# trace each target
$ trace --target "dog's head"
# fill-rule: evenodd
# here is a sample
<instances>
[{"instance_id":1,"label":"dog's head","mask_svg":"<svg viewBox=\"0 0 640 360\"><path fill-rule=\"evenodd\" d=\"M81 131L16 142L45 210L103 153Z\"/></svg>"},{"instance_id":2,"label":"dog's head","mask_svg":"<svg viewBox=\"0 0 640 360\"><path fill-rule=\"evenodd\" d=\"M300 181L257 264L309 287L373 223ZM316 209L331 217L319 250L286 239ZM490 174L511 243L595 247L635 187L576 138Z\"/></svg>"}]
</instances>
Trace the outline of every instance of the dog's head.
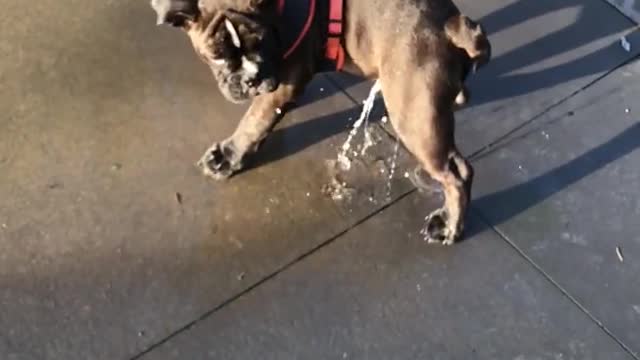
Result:
<instances>
[{"instance_id":1,"label":"dog's head","mask_svg":"<svg viewBox=\"0 0 640 360\"><path fill-rule=\"evenodd\" d=\"M276 39L274 28L260 21L257 17L230 10L219 11L203 16L194 0L152 0L151 4L158 16L159 23L172 25L184 29L190 38L195 51L198 55L210 68L223 95L231 102L242 103L256 96L274 91L279 85L277 74L277 61L280 57L280 51Z\"/></svg>"},{"instance_id":2,"label":"dog's head","mask_svg":"<svg viewBox=\"0 0 640 360\"><path fill-rule=\"evenodd\" d=\"M277 75L277 61L280 57L275 35L271 27L267 26L244 14L231 11L225 11L217 26L212 26L212 35L206 35L208 39L204 44L198 40L200 36L196 34L191 38L195 40L194 47L202 59L208 64L217 80L221 90L226 97L233 102L242 102L256 96L274 91L279 85Z\"/></svg>"}]
</instances>

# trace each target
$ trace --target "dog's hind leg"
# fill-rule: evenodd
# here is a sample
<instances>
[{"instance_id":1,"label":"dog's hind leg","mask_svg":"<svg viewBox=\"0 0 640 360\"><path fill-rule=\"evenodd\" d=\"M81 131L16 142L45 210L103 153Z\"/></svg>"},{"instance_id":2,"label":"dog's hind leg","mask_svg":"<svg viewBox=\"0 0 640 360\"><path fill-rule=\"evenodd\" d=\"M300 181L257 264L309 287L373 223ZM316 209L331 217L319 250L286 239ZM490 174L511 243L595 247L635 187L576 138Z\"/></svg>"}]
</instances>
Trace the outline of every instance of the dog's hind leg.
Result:
<instances>
[{"instance_id":1,"label":"dog's hind leg","mask_svg":"<svg viewBox=\"0 0 640 360\"><path fill-rule=\"evenodd\" d=\"M389 112L390 120L399 138L405 146L416 158L428 174L442 185L445 198L444 206L430 214L427 218L423 233L429 242L440 242L446 245L451 245L460 237L463 231L465 214L469 202L473 177L473 169L456 148L454 138L454 125L453 104L450 98L456 97L454 92L444 96L431 88L435 87L407 79L409 83L386 76L381 77L383 95Z\"/></svg>"}]
</instances>

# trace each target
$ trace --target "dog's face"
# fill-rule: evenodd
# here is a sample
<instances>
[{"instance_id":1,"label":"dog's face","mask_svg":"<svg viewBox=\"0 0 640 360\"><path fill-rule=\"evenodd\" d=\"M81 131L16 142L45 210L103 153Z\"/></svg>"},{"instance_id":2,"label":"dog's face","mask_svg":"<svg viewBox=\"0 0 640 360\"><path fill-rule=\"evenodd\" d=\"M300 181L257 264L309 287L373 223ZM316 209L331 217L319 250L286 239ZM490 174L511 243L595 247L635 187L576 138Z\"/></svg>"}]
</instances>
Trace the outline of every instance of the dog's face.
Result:
<instances>
[{"instance_id":1,"label":"dog's face","mask_svg":"<svg viewBox=\"0 0 640 360\"><path fill-rule=\"evenodd\" d=\"M190 38L195 51L198 55L210 68L223 95L231 102L242 103L256 96L274 91L279 85L276 65L280 55L273 28L262 23L248 15L229 10L206 16L201 16L195 0L152 0L151 4L158 14L158 23L167 23L184 29Z\"/></svg>"},{"instance_id":2,"label":"dog's face","mask_svg":"<svg viewBox=\"0 0 640 360\"><path fill-rule=\"evenodd\" d=\"M211 26L212 33L189 32L195 50L212 71L222 92L227 99L236 103L245 101L256 96L274 91L278 86L276 60L279 56L274 36L269 27L263 25L243 14L227 11L217 25ZM201 41L203 34L206 41Z\"/></svg>"}]
</instances>

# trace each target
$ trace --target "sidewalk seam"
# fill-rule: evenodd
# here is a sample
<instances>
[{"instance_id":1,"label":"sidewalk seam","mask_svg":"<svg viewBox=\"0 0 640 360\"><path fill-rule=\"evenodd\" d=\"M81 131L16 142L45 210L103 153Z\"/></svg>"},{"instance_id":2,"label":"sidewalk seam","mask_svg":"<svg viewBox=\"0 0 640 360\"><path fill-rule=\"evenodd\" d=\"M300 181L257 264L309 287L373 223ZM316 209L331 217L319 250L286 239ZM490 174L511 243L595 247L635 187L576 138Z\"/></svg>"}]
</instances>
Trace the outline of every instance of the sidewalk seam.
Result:
<instances>
[{"instance_id":1,"label":"sidewalk seam","mask_svg":"<svg viewBox=\"0 0 640 360\"><path fill-rule=\"evenodd\" d=\"M633 56L614 67L600 76L594 79L553 104L545 108L531 118L516 126L502 135L498 136L495 140L491 141L485 145L467 155L466 155L469 159L473 159L481 155L485 152L490 150L494 147L500 145L501 142L509 140L510 136L517 133L521 129L525 128L553 110L554 109L564 104L577 95L586 90L614 72L632 62L640 58L640 53L639 55Z\"/></svg>"},{"instance_id":2,"label":"sidewalk seam","mask_svg":"<svg viewBox=\"0 0 640 360\"><path fill-rule=\"evenodd\" d=\"M632 14L627 14L621 7L617 6L610 0L602 0L613 9L631 22L635 24L639 24L638 19L640 19L640 14L636 13L636 15ZM638 18L637 20L634 16L635 16L639 17Z\"/></svg>"},{"instance_id":3,"label":"sidewalk seam","mask_svg":"<svg viewBox=\"0 0 640 360\"><path fill-rule=\"evenodd\" d=\"M596 324L603 331L621 347L626 352L635 360L640 360L639 356L621 340L616 337L609 329L572 295L557 282L553 278L551 275L546 273L543 268L534 261L505 234L498 227L493 225L486 217L481 210L474 207L472 202L470 209L491 229L510 246L538 272ZM510 136L541 118L552 110L564 104L577 95L586 90L619 69L634 61L640 59L640 55L636 55L622 62L605 73L591 81L562 99L546 108L526 121L467 156L471 162L473 162L505 141L508 142Z\"/></svg>"},{"instance_id":4,"label":"sidewalk seam","mask_svg":"<svg viewBox=\"0 0 640 360\"><path fill-rule=\"evenodd\" d=\"M351 96L344 87L327 74L321 74L323 77L335 87L350 100L355 104L357 105L361 105L356 99Z\"/></svg>"},{"instance_id":5,"label":"sidewalk seam","mask_svg":"<svg viewBox=\"0 0 640 360\"><path fill-rule=\"evenodd\" d=\"M581 311L590 318L593 322L622 348L626 352L635 360L640 360L640 359L623 341L619 339L596 317L573 296L548 274L530 257L522 250L504 233L498 228L492 225L490 221L475 207L471 206L470 208L479 218L488 227L512 248L541 275L551 284L555 287L570 301Z\"/></svg>"},{"instance_id":6,"label":"sidewalk seam","mask_svg":"<svg viewBox=\"0 0 640 360\"><path fill-rule=\"evenodd\" d=\"M190 321L159 340L153 343L143 350L128 358L130 360L137 360L152 352L164 344L170 341L182 333L191 329L201 322L223 309L237 300L250 293L255 289L276 277L312 255L318 251L330 245L357 227L414 193L417 190L414 188L402 193L396 198L372 212L364 216L349 226L306 251L267 274L249 286L228 298L216 306Z\"/></svg>"}]
</instances>

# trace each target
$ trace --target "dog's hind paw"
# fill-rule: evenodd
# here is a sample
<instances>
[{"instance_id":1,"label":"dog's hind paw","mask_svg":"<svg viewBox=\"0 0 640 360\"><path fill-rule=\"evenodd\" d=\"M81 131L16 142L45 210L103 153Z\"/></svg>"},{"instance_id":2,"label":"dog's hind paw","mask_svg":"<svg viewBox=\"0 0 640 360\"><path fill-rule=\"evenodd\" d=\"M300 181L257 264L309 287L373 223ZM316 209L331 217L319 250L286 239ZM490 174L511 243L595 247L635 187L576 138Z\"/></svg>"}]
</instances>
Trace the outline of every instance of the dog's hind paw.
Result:
<instances>
[{"instance_id":1,"label":"dog's hind paw","mask_svg":"<svg viewBox=\"0 0 640 360\"><path fill-rule=\"evenodd\" d=\"M452 231L448 225L448 214L444 208L437 209L425 218L426 223L425 226L420 233L424 236L424 240L430 244L434 244L436 243L448 246L453 245L459 236L459 233Z\"/></svg>"},{"instance_id":2,"label":"dog's hind paw","mask_svg":"<svg viewBox=\"0 0 640 360\"><path fill-rule=\"evenodd\" d=\"M210 147L196 164L197 167L200 168L204 175L217 180L227 179L242 168L242 162L231 144L217 143Z\"/></svg>"}]
</instances>

